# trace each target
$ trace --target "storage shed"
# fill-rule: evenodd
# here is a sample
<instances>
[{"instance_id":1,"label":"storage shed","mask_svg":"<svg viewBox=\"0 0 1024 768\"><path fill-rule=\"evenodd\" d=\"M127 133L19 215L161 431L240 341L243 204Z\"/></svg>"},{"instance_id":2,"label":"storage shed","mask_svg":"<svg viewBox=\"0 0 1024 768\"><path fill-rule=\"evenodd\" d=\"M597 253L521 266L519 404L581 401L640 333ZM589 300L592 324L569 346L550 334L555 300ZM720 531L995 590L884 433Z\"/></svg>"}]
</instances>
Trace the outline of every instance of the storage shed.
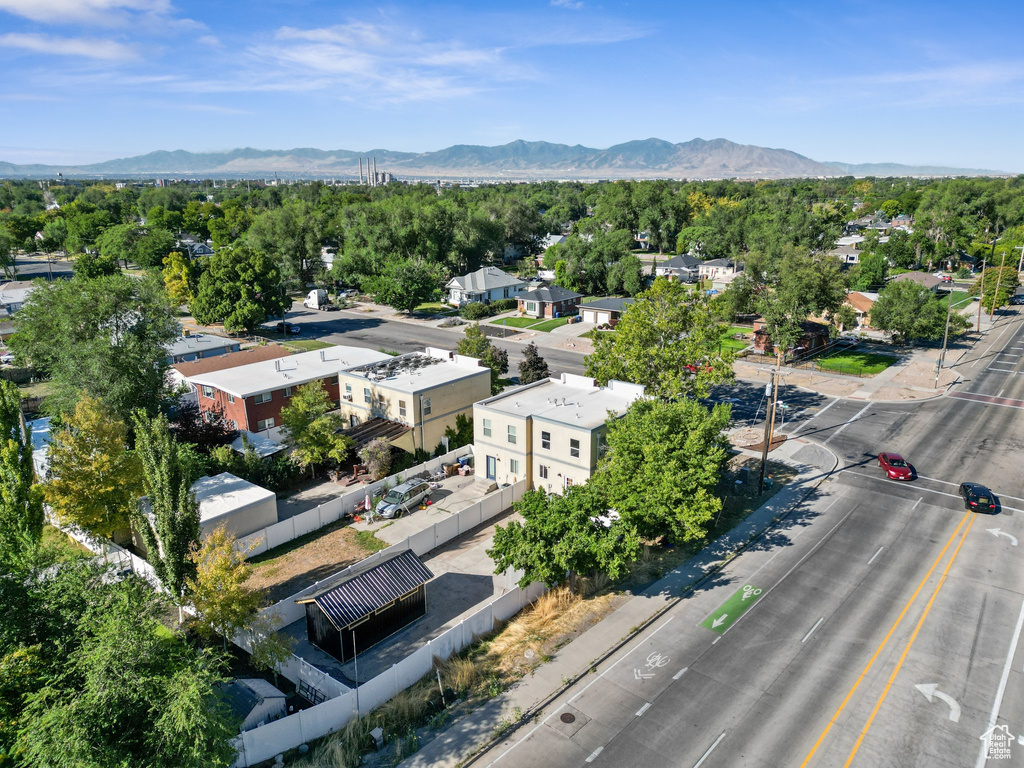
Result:
<instances>
[{"instance_id":1,"label":"storage shed","mask_svg":"<svg viewBox=\"0 0 1024 768\"><path fill-rule=\"evenodd\" d=\"M210 477L202 477L193 484L192 489L199 505L201 533L205 537L223 524L228 532L238 537L242 537L278 522L277 498L274 492L240 478L230 473L223 473Z\"/></svg>"},{"instance_id":2,"label":"storage shed","mask_svg":"<svg viewBox=\"0 0 1024 768\"><path fill-rule=\"evenodd\" d=\"M286 695L266 680L255 678L239 678L222 686L223 696L228 706L241 723L239 730L244 732L285 716L287 712Z\"/></svg>"},{"instance_id":3,"label":"storage shed","mask_svg":"<svg viewBox=\"0 0 1024 768\"><path fill-rule=\"evenodd\" d=\"M349 577L343 581L295 602L306 606L307 637L311 643L340 661L345 662L403 628L425 614L425 584L434 576L411 550L406 550Z\"/></svg>"}]
</instances>

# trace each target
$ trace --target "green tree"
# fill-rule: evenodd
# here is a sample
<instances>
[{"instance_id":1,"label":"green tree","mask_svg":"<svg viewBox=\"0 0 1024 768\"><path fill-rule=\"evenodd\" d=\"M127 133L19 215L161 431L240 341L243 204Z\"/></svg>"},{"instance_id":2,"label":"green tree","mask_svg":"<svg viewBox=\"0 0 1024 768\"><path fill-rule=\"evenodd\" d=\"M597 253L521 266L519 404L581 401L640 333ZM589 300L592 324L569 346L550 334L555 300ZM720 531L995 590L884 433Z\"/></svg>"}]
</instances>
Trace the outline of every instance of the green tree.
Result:
<instances>
[{"instance_id":1,"label":"green tree","mask_svg":"<svg viewBox=\"0 0 1024 768\"><path fill-rule=\"evenodd\" d=\"M856 268L853 288L858 291L871 290L880 290L884 286L888 271L888 261L885 255L879 252L870 251L861 254Z\"/></svg>"},{"instance_id":2,"label":"green tree","mask_svg":"<svg viewBox=\"0 0 1024 768\"><path fill-rule=\"evenodd\" d=\"M187 580L189 598L198 613L195 623L201 635L208 639L220 634L226 650L227 641L253 623L263 602L262 594L246 585L252 574L252 568L245 560L255 543L243 550L237 549L235 536L227 532L224 526L220 525L204 539L201 545L194 545L189 557L196 570L195 576Z\"/></svg>"},{"instance_id":3,"label":"green tree","mask_svg":"<svg viewBox=\"0 0 1024 768\"><path fill-rule=\"evenodd\" d=\"M520 384L528 384L549 377L549 369L547 363L540 355L535 344L531 342L524 348L523 357L518 366Z\"/></svg>"},{"instance_id":4,"label":"green tree","mask_svg":"<svg viewBox=\"0 0 1024 768\"><path fill-rule=\"evenodd\" d=\"M16 263L12 252L15 244L15 239L9 227L0 225L0 268L5 279L10 280L17 280L17 275Z\"/></svg>"},{"instance_id":5,"label":"green tree","mask_svg":"<svg viewBox=\"0 0 1024 768\"><path fill-rule=\"evenodd\" d=\"M195 298L189 303L189 309L198 323L206 325L222 322L227 331L245 330L250 333L271 317L282 315L290 306L290 301L282 290L280 272L269 257L245 247L221 249L207 259L206 269L200 278Z\"/></svg>"},{"instance_id":6,"label":"green tree","mask_svg":"<svg viewBox=\"0 0 1024 768\"><path fill-rule=\"evenodd\" d=\"M342 463L353 447L353 440L340 433L345 426L343 418L331 412L336 407L320 380L298 386L294 391L288 406L281 411L281 419L293 449L293 458L300 467L310 469L311 475L315 475L315 467L329 461L336 465Z\"/></svg>"},{"instance_id":7,"label":"green tree","mask_svg":"<svg viewBox=\"0 0 1024 768\"><path fill-rule=\"evenodd\" d=\"M888 333L892 338L902 343L914 340L939 340L944 334L948 308L930 290L910 280L898 280L889 283L879 296L871 311L871 322L873 326ZM949 313L951 336L969 327L969 321L956 310Z\"/></svg>"},{"instance_id":8,"label":"green tree","mask_svg":"<svg viewBox=\"0 0 1024 768\"><path fill-rule=\"evenodd\" d=\"M644 539L655 539L664 536L677 542L703 538L706 534L706 525L721 509L721 500L713 493L729 455L724 431L729 427L730 411L728 406L717 405L710 411L694 399L683 399L669 402L642 398L634 402L621 418L609 419L606 437L608 452L591 481L602 489L609 506L617 510L625 523L635 528Z\"/></svg>"},{"instance_id":9,"label":"green tree","mask_svg":"<svg viewBox=\"0 0 1024 768\"><path fill-rule=\"evenodd\" d=\"M150 226L138 237L133 250L133 260L141 266L149 268L160 267L164 260L172 251L175 246L176 240L171 231L155 226Z\"/></svg>"},{"instance_id":10,"label":"green tree","mask_svg":"<svg viewBox=\"0 0 1024 768\"><path fill-rule=\"evenodd\" d=\"M705 397L713 385L732 379L731 353L720 349L721 326L714 319L711 305L677 282L658 278L651 288L639 295L634 303L623 313L614 333L600 335L595 339L594 352L585 359L586 373L603 384L616 379L644 385L648 395L668 399L690 396Z\"/></svg>"},{"instance_id":11,"label":"green tree","mask_svg":"<svg viewBox=\"0 0 1024 768\"><path fill-rule=\"evenodd\" d=\"M386 263L381 273L367 278L363 283L364 290L373 296L375 302L389 306L401 312L409 312L421 304L438 296L444 276L441 266L416 259L393 259Z\"/></svg>"},{"instance_id":12,"label":"green tree","mask_svg":"<svg viewBox=\"0 0 1024 768\"><path fill-rule=\"evenodd\" d=\"M507 351L495 347L476 322L475 323L466 327L463 338L459 341L455 351L459 354L478 359L485 366L491 369L491 384L492 394L496 394L502 390L500 380L503 375L508 372L508 356Z\"/></svg>"},{"instance_id":13,"label":"green tree","mask_svg":"<svg viewBox=\"0 0 1024 768\"><path fill-rule=\"evenodd\" d=\"M127 269L129 260L133 260L136 252L136 245L140 237L139 228L133 223L128 224L120 224L106 228L97 238L96 242L101 258L115 263L122 262Z\"/></svg>"},{"instance_id":14,"label":"green tree","mask_svg":"<svg viewBox=\"0 0 1024 768\"><path fill-rule=\"evenodd\" d=\"M514 521L505 526L496 526L492 547L486 551L495 563L495 573L501 573L510 568L524 571L519 583L523 588L536 580L552 587L562 584L568 578L572 584L575 576L598 572L614 579L624 574L629 564L638 557L642 544L639 534L631 524L622 520L612 521L606 526L597 518L608 517L609 504L599 486L588 483L569 488L564 495L548 495L539 490L527 491L515 505L515 509L523 517L522 522Z\"/></svg>"},{"instance_id":15,"label":"green tree","mask_svg":"<svg viewBox=\"0 0 1024 768\"><path fill-rule=\"evenodd\" d=\"M464 414L456 414L454 427L450 426L446 427L444 434L448 441L448 445L447 450L452 450L472 443L474 436L473 422L471 416ZM444 445L440 444L435 452L436 456L444 452Z\"/></svg>"},{"instance_id":16,"label":"green tree","mask_svg":"<svg viewBox=\"0 0 1024 768\"><path fill-rule=\"evenodd\" d=\"M856 312L852 306L848 304L843 304L833 316L833 320L839 330L842 331L851 329L855 327L857 322L857 316Z\"/></svg>"},{"instance_id":17,"label":"green tree","mask_svg":"<svg viewBox=\"0 0 1024 768\"><path fill-rule=\"evenodd\" d=\"M44 519L40 490L34 483L31 434L29 426L23 424L20 408L20 391L12 382L0 379L0 570L6 571L4 564L23 558L37 546L40 541Z\"/></svg>"},{"instance_id":18,"label":"green tree","mask_svg":"<svg viewBox=\"0 0 1024 768\"><path fill-rule=\"evenodd\" d=\"M43 406L53 413L70 413L83 393L101 399L112 414L126 421L136 407L155 414L168 391L166 378L167 354L164 345L176 337L178 330L159 279L155 275L139 278L119 274L92 279L60 280L37 286L15 318L15 333L9 343L18 355L51 380L51 392Z\"/></svg>"},{"instance_id":19,"label":"green tree","mask_svg":"<svg viewBox=\"0 0 1024 768\"><path fill-rule=\"evenodd\" d=\"M1000 267L986 267L983 276L979 276L972 285L969 291L969 295L976 296L980 294L983 310L992 313L994 304L997 308L1007 306L1010 298L1016 291L1019 285L1019 275L1015 266L1007 265ZM1004 255L1003 262L1007 261Z\"/></svg>"},{"instance_id":20,"label":"green tree","mask_svg":"<svg viewBox=\"0 0 1024 768\"><path fill-rule=\"evenodd\" d=\"M62 523L78 527L96 537L111 538L114 533L127 531L130 517L140 495L139 466L136 457L127 451L127 429L125 423L108 411L101 400L87 395L78 401L64 428L55 432L48 451L50 477L43 488L47 503Z\"/></svg>"},{"instance_id":21,"label":"green tree","mask_svg":"<svg viewBox=\"0 0 1024 768\"><path fill-rule=\"evenodd\" d=\"M894 199L889 199L882 202L880 206L880 209L886 217L888 219L894 219L901 211L902 207L899 201Z\"/></svg>"},{"instance_id":22,"label":"green tree","mask_svg":"<svg viewBox=\"0 0 1024 768\"><path fill-rule=\"evenodd\" d=\"M198 285L199 271L193 261L179 252L173 251L163 259L164 268L162 274L165 288L169 299L174 306L183 306L193 301Z\"/></svg>"},{"instance_id":23,"label":"green tree","mask_svg":"<svg viewBox=\"0 0 1024 768\"><path fill-rule=\"evenodd\" d=\"M149 515L137 509L133 522L145 542L148 558L157 576L179 605L179 622L181 618L180 606L184 599L189 580L196 577L196 564L189 556L200 539L200 523L199 506L191 487L196 478L191 459L185 447L173 440L165 416L151 418L137 411L133 418L137 454L141 461L143 482L148 499Z\"/></svg>"}]
</instances>

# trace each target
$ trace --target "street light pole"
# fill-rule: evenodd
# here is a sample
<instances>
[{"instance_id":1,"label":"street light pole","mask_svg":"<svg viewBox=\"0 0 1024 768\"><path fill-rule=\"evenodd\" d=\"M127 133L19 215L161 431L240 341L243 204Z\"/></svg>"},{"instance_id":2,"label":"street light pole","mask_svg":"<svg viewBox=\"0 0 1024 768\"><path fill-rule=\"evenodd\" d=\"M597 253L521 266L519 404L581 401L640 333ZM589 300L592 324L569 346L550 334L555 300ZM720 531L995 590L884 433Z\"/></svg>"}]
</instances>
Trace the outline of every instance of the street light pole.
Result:
<instances>
[{"instance_id":1,"label":"street light pole","mask_svg":"<svg viewBox=\"0 0 1024 768\"><path fill-rule=\"evenodd\" d=\"M936 367L934 388L938 388L938 381L944 362L944 358L947 348L948 332L950 321L951 310L954 303L948 300L947 305L947 312L942 349L939 356ZM968 298L955 303L957 305L969 302L972 299ZM952 294L951 290L950 299Z\"/></svg>"},{"instance_id":2,"label":"street light pole","mask_svg":"<svg viewBox=\"0 0 1024 768\"><path fill-rule=\"evenodd\" d=\"M997 281L993 298L993 305L990 311L990 323L992 322L997 303L1003 268L1005 265L1005 258L1006 254L1004 252L997 276ZM983 296L982 301L983 303Z\"/></svg>"},{"instance_id":3,"label":"street light pole","mask_svg":"<svg viewBox=\"0 0 1024 768\"><path fill-rule=\"evenodd\" d=\"M979 298L979 304L977 316L977 323L976 332L980 332L980 326L981 320L984 291L985 272L986 262L983 258Z\"/></svg>"}]
</instances>

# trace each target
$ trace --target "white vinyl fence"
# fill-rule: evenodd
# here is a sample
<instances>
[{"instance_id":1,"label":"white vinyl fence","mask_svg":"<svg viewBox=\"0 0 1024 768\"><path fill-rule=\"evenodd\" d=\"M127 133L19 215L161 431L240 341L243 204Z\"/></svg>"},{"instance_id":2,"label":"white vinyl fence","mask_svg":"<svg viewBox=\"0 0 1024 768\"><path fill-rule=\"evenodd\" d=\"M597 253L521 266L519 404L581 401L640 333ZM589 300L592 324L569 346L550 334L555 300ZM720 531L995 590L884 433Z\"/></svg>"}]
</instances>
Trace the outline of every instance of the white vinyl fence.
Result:
<instances>
[{"instance_id":1,"label":"white vinyl fence","mask_svg":"<svg viewBox=\"0 0 1024 768\"><path fill-rule=\"evenodd\" d=\"M545 589L541 583L534 583L524 590L516 587L492 601L441 635L430 641L400 662L357 688L310 708L244 733L234 741L239 752L236 768L256 765L286 750L342 729L358 712L364 714L384 703L419 680L431 671L435 659L446 659L465 648L477 638L493 630L495 623L509 619L538 597Z\"/></svg>"},{"instance_id":2,"label":"white vinyl fence","mask_svg":"<svg viewBox=\"0 0 1024 768\"><path fill-rule=\"evenodd\" d=\"M395 486L400 478L404 480L424 474L430 475L444 464L453 463L460 457L473 455L473 445L467 445L411 468L370 484L357 486L342 495L316 507L240 538L235 542L238 548L252 546L249 556L255 556L330 524L353 512L367 494L372 498L386 483L389 488Z\"/></svg>"}]
</instances>

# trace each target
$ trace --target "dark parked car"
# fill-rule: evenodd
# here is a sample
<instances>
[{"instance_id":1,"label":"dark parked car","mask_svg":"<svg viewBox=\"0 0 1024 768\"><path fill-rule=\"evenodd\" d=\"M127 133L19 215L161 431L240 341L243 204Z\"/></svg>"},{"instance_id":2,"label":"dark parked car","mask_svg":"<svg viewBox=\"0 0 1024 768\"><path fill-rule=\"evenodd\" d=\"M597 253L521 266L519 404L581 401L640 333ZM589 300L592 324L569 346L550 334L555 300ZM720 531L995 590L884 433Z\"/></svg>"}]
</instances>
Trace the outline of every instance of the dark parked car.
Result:
<instances>
[{"instance_id":1,"label":"dark parked car","mask_svg":"<svg viewBox=\"0 0 1024 768\"><path fill-rule=\"evenodd\" d=\"M879 465L886 473L889 478L896 480L913 480L913 468L899 454L883 452L878 455L878 461Z\"/></svg>"},{"instance_id":2,"label":"dark parked car","mask_svg":"<svg viewBox=\"0 0 1024 768\"><path fill-rule=\"evenodd\" d=\"M289 322L283 321L276 324L275 329L278 333L285 334L298 334L302 331L300 327Z\"/></svg>"},{"instance_id":3,"label":"dark parked car","mask_svg":"<svg viewBox=\"0 0 1024 768\"><path fill-rule=\"evenodd\" d=\"M1016 294L1010 297L1009 302L1012 305L1024 305L1024 294Z\"/></svg>"},{"instance_id":4,"label":"dark parked car","mask_svg":"<svg viewBox=\"0 0 1024 768\"><path fill-rule=\"evenodd\" d=\"M964 500L966 509L979 512L983 512L996 513L996 501L991 491L986 487L976 483L966 482L959 485L959 494Z\"/></svg>"}]
</instances>

